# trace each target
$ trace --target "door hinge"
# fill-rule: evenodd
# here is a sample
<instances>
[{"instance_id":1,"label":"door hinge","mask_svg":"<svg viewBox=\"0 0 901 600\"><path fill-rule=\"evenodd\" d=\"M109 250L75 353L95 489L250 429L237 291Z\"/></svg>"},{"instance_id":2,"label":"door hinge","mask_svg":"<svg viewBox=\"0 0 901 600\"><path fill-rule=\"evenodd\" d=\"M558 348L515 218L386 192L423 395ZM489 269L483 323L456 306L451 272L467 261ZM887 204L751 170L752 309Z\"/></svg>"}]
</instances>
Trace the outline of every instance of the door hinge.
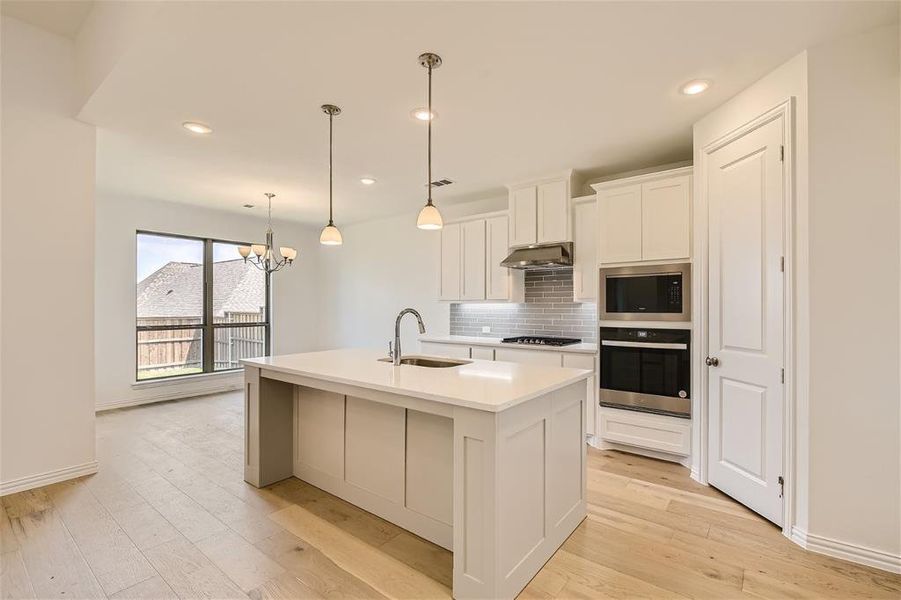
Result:
<instances>
[{"instance_id":1,"label":"door hinge","mask_svg":"<svg viewBox=\"0 0 901 600\"><path fill-rule=\"evenodd\" d=\"M780 271L784 273L785 269L785 259L783 255L781 258L780 256Z\"/></svg>"},{"instance_id":2,"label":"door hinge","mask_svg":"<svg viewBox=\"0 0 901 600\"><path fill-rule=\"evenodd\" d=\"M785 155L785 148L783 144L781 147L780 145L780 161L784 161Z\"/></svg>"},{"instance_id":3,"label":"door hinge","mask_svg":"<svg viewBox=\"0 0 901 600\"><path fill-rule=\"evenodd\" d=\"M783 367L781 370L781 383L783 383L784 385L785 379L785 371Z\"/></svg>"},{"instance_id":4,"label":"door hinge","mask_svg":"<svg viewBox=\"0 0 901 600\"><path fill-rule=\"evenodd\" d=\"M784 493L784 480L783 476L779 476L778 479L778 483L780 487L779 497L782 498Z\"/></svg>"}]
</instances>

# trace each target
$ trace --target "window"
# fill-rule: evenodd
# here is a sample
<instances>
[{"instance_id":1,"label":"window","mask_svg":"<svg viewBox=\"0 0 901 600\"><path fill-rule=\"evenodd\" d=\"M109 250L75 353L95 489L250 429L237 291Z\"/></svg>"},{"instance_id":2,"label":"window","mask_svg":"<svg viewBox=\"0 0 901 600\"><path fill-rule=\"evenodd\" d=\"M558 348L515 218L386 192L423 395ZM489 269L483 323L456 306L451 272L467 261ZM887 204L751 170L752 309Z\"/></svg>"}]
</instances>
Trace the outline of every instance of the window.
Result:
<instances>
[{"instance_id":1,"label":"window","mask_svg":"<svg viewBox=\"0 0 901 600\"><path fill-rule=\"evenodd\" d=\"M136 322L137 337L136 371L137 381L239 369L241 359L266 355L269 348L270 327L268 306L269 288L266 274L239 256L237 246L244 243L143 232L137 233Z\"/></svg>"}]
</instances>

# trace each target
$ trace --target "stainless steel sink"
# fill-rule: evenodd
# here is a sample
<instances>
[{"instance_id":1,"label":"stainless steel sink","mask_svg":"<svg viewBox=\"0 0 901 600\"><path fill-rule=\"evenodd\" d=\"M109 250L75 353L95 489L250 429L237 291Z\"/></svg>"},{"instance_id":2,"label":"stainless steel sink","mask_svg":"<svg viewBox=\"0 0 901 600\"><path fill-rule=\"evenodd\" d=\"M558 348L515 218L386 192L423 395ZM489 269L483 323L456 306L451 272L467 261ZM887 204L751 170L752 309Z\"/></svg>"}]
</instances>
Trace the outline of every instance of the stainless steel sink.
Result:
<instances>
[{"instance_id":1,"label":"stainless steel sink","mask_svg":"<svg viewBox=\"0 0 901 600\"><path fill-rule=\"evenodd\" d=\"M410 356L408 357L403 357L400 362L403 365L407 365L434 368L446 368L469 364L473 361L429 357L417 356ZM380 358L379 362L393 362L393 358Z\"/></svg>"}]
</instances>

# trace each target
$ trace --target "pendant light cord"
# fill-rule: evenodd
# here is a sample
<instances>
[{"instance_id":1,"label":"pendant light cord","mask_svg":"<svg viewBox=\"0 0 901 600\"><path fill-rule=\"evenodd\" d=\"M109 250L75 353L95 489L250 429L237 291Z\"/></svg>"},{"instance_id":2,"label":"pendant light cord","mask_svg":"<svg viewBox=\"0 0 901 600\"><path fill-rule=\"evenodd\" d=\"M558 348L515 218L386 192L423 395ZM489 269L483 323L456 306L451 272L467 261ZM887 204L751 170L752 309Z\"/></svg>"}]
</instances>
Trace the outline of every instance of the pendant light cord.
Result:
<instances>
[{"instance_id":1,"label":"pendant light cord","mask_svg":"<svg viewBox=\"0 0 901 600\"><path fill-rule=\"evenodd\" d=\"M330 111L329 116L329 183L330 187L329 204L329 226L333 226L333 177L332 173L333 165L333 115Z\"/></svg>"},{"instance_id":2,"label":"pendant light cord","mask_svg":"<svg viewBox=\"0 0 901 600\"><path fill-rule=\"evenodd\" d=\"M431 188L432 190L432 159L431 155L432 151L432 121L433 117L432 108L432 72L433 68L431 62L429 62L428 71L428 150L428 180L427 184L428 190L428 199L427 204L432 206Z\"/></svg>"}]
</instances>

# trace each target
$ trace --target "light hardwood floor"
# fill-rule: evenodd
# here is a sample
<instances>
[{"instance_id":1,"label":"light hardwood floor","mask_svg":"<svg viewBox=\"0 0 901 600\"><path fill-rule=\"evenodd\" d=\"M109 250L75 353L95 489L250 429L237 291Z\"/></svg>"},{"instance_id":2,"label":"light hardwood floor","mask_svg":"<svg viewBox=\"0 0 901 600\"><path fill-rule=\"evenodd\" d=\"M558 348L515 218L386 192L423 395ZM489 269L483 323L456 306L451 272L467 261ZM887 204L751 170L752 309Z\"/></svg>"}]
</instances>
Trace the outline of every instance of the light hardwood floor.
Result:
<instances>
[{"instance_id":1,"label":"light hardwood floor","mask_svg":"<svg viewBox=\"0 0 901 600\"><path fill-rule=\"evenodd\" d=\"M102 413L97 420L100 474L2 498L0 521L0 597L5 598L435 598L450 597L452 554L294 478L260 491L242 482L243 404L239 392ZM521 598L754 598L901 598L901 577L803 551L782 537L778 529L715 490L694 483L679 465L618 453L589 450L589 516L522 593Z\"/></svg>"}]
</instances>

